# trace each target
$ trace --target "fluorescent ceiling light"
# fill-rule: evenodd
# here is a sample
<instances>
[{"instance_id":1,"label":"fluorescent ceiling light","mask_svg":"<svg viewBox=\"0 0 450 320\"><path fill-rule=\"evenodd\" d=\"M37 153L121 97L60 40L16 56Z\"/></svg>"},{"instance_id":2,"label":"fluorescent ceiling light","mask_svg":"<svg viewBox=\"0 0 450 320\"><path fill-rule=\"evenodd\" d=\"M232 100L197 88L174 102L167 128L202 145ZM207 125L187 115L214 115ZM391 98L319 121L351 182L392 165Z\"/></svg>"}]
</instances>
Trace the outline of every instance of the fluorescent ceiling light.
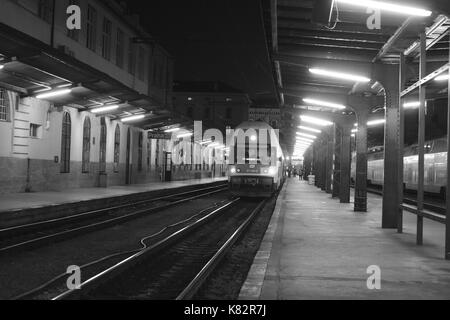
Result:
<instances>
[{"instance_id":1,"label":"fluorescent ceiling light","mask_svg":"<svg viewBox=\"0 0 450 320\"><path fill-rule=\"evenodd\" d=\"M137 115L131 116L124 118L121 119L122 122L129 122L139 120L145 118L145 115L141 114L143 115Z\"/></svg>"},{"instance_id":2,"label":"fluorescent ceiling light","mask_svg":"<svg viewBox=\"0 0 450 320\"><path fill-rule=\"evenodd\" d=\"M374 126L379 124L383 124L385 123L385 119L379 119L375 120L372 120L367 122L367 125L370 126Z\"/></svg>"},{"instance_id":3,"label":"fluorescent ceiling light","mask_svg":"<svg viewBox=\"0 0 450 320\"><path fill-rule=\"evenodd\" d=\"M314 105L326 107L338 109L345 109L346 107L346 106L325 101L313 99L306 98L302 100L305 102L305 103Z\"/></svg>"},{"instance_id":4,"label":"fluorescent ceiling light","mask_svg":"<svg viewBox=\"0 0 450 320\"><path fill-rule=\"evenodd\" d=\"M181 129L179 128L173 128L165 130L166 133L170 133L179 131Z\"/></svg>"},{"instance_id":5,"label":"fluorescent ceiling light","mask_svg":"<svg viewBox=\"0 0 450 320\"><path fill-rule=\"evenodd\" d=\"M344 3L353 5L358 6L363 6L363 7L379 9L406 15L419 16L426 17L431 16L432 12L424 9L407 6L390 3L380 1L366 0L335 0L339 3Z\"/></svg>"},{"instance_id":6,"label":"fluorescent ceiling light","mask_svg":"<svg viewBox=\"0 0 450 320\"><path fill-rule=\"evenodd\" d=\"M434 78L436 79L433 80L438 81L445 81L449 79L449 74L442 74L444 75L440 75Z\"/></svg>"},{"instance_id":7,"label":"fluorescent ceiling light","mask_svg":"<svg viewBox=\"0 0 450 320\"><path fill-rule=\"evenodd\" d=\"M351 134L351 137L355 137L356 136L353 132L353 134Z\"/></svg>"},{"instance_id":8,"label":"fluorescent ceiling light","mask_svg":"<svg viewBox=\"0 0 450 320\"><path fill-rule=\"evenodd\" d=\"M304 126L298 126L299 129L301 129L312 132L317 133L321 133L321 130L316 129Z\"/></svg>"},{"instance_id":9,"label":"fluorescent ceiling light","mask_svg":"<svg viewBox=\"0 0 450 320\"><path fill-rule=\"evenodd\" d=\"M299 132L295 133L300 136L312 139L316 139L317 137L313 135L303 133Z\"/></svg>"},{"instance_id":10,"label":"fluorescent ceiling light","mask_svg":"<svg viewBox=\"0 0 450 320\"><path fill-rule=\"evenodd\" d=\"M112 105L108 106L105 106L89 110L93 113L100 113L115 110L119 108L119 105Z\"/></svg>"},{"instance_id":11,"label":"fluorescent ceiling light","mask_svg":"<svg viewBox=\"0 0 450 320\"><path fill-rule=\"evenodd\" d=\"M62 89L60 90L56 90L40 94L35 97L38 99L44 99L48 98L53 97L64 95L69 93L73 90L71 89Z\"/></svg>"},{"instance_id":12,"label":"fluorescent ceiling light","mask_svg":"<svg viewBox=\"0 0 450 320\"><path fill-rule=\"evenodd\" d=\"M368 82L372 81L369 78L357 75L350 74L346 73L331 71L315 68L310 68L309 71L314 74L331 77L331 78L335 78L339 79L344 80L359 82Z\"/></svg>"},{"instance_id":13,"label":"fluorescent ceiling light","mask_svg":"<svg viewBox=\"0 0 450 320\"><path fill-rule=\"evenodd\" d=\"M4 68L4 65L2 64L0 64L0 70Z\"/></svg>"},{"instance_id":14,"label":"fluorescent ceiling light","mask_svg":"<svg viewBox=\"0 0 450 320\"><path fill-rule=\"evenodd\" d=\"M313 143L314 141L314 140L306 138L296 137L296 141L299 142L308 142Z\"/></svg>"},{"instance_id":15,"label":"fluorescent ceiling light","mask_svg":"<svg viewBox=\"0 0 450 320\"><path fill-rule=\"evenodd\" d=\"M321 126L329 126L333 124L332 122L318 118L307 116L300 116L301 120L306 122L309 123L315 124Z\"/></svg>"},{"instance_id":16,"label":"fluorescent ceiling light","mask_svg":"<svg viewBox=\"0 0 450 320\"><path fill-rule=\"evenodd\" d=\"M177 135L177 138L191 137L193 134L192 132L187 132L189 133L185 133Z\"/></svg>"},{"instance_id":17,"label":"fluorescent ceiling light","mask_svg":"<svg viewBox=\"0 0 450 320\"><path fill-rule=\"evenodd\" d=\"M420 107L420 101L411 101L413 102L404 103L403 106L405 108L415 108Z\"/></svg>"}]
</instances>

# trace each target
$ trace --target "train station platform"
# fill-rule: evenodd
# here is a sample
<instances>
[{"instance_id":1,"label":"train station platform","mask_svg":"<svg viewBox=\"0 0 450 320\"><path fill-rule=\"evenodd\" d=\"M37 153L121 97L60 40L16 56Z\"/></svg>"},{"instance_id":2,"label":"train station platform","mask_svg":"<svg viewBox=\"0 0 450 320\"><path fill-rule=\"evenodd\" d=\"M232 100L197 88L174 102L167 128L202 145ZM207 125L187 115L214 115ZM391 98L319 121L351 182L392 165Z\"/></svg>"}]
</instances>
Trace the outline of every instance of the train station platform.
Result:
<instances>
[{"instance_id":1,"label":"train station platform","mask_svg":"<svg viewBox=\"0 0 450 320\"><path fill-rule=\"evenodd\" d=\"M27 193L16 193L0 194L0 218L3 211L20 210L74 203L91 200L123 196L138 193L153 191L159 191L198 185L209 184L222 181L227 181L226 177L219 178L208 178L166 182L154 182L143 184L139 184L115 186L111 186L107 188L83 188L69 189L58 191L39 192Z\"/></svg>"},{"instance_id":2,"label":"train station platform","mask_svg":"<svg viewBox=\"0 0 450 320\"><path fill-rule=\"evenodd\" d=\"M398 234L394 229L381 229L381 214L382 200L381 196L368 194L368 213L354 213L352 204L343 204L319 189L302 181L293 178L288 180L279 196L273 216L266 234L240 293L240 300L255 299L291 300L310 299L450 299L450 262L443 259L445 234L444 225L428 220L424 221L424 246L415 245L416 216L408 213L404 213L404 234ZM368 277L367 268L374 265L381 269L381 289L369 290L367 284Z\"/></svg>"}]
</instances>

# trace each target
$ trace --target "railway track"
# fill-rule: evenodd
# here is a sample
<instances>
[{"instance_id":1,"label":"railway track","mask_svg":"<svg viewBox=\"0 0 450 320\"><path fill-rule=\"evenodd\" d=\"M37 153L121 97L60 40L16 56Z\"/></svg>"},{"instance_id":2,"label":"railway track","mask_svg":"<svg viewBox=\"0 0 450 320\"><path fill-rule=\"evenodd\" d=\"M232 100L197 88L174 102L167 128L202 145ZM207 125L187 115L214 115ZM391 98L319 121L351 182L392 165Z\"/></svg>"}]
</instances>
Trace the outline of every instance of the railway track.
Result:
<instances>
[{"instance_id":1,"label":"railway track","mask_svg":"<svg viewBox=\"0 0 450 320\"><path fill-rule=\"evenodd\" d=\"M227 185L220 185L170 195L123 204L85 212L60 218L52 219L44 221L2 229L0 229L0 255L9 254L63 240L79 235L97 230L113 225L121 223L149 214L162 210L199 198L225 191Z\"/></svg>"},{"instance_id":2,"label":"railway track","mask_svg":"<svg viewBox=\"0 0 450 320\"><path fill-rule=\"evenodd\" d=\"M424 202L424 208L429 210L438 214L444 215L446 214L446 210L445 203L441 205L442 204L428 202ZM410 194L406 193L404 194L404 198L403 200L405 204L414 205L412 206L417 206L417 200L413 198ZM369 188L368 187L367 191L373 194L382 195L382 190Z\"/></svg>"},{"instance_id":3,"label":"railway track","mask_svg":"<svg viewBox=\"0 0 450 320\"><path fill-rule=\"evenodd\" d=\"M71 299L188 299L192 298L221 260L255 218L264 206L267 201L244 201L238 198L227 202L196 221L173 233L147 248L117 263L113 266L93 276L81 284L80 288L75 290L69 290L53 298L54 300Z\"/></svg>"}]
</instances>

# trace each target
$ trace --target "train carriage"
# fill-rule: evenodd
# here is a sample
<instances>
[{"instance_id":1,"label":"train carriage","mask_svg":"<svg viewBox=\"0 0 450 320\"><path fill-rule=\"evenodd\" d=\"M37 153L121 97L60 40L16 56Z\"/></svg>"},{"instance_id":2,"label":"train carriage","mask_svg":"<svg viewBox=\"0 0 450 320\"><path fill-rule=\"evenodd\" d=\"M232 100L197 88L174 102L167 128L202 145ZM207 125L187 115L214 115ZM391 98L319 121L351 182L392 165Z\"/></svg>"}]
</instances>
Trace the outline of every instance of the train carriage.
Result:
<instances>
[{"instance_id":1,"label":"train carriage","mask_svg":"<svg viewBox=\"0 0 450 320\"><path fill-rule=\"evenodd\" d=\"M439 194L445 197L447 172L446 167L447 160L446 143L446 138L440 138L425 143L424 166L424 191L430 193ZM405 148L404 153L404 179L403 184L405 190L417 190L418 186L418 154L417 145L413 145ZM381 147L374 151L368 154L368 163L367 182L369 185L382 186L384 179L384 155ZM355 176L355 170L356 164L354 155L352 161L352 179L354 182Z\"/></svg>"},{"instance_id":2,"label":"train carriage","mask_svg":"<svg viewBox=\"0 0 450 320\"><path fill-rule=\"evenodd\" d=\"M243 197L269 197L282 186L285 178L284 166L285 164L285 159L283 151L279 143L278 136L273 128L265 122L257 121L250 121L240 124L234 131L230 148L229 167L228 165L229 188L232 194Z\"/></svg>"}]
</instances>

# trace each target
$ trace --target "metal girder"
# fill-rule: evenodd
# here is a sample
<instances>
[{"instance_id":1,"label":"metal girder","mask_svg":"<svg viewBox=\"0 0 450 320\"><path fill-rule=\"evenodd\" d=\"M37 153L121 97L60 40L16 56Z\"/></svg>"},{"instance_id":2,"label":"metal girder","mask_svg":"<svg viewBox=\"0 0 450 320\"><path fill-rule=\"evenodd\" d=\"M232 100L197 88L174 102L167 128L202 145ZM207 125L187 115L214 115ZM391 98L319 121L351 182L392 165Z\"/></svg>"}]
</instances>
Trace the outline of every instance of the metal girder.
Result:
<instances>
[{"instance_id":1,"label":"metal girder","mask_svg":"<svg viewBox=\"0 0 450 320\"><path fill-rule=\"evenodd\" d=\"M279 45L297 45L313 47L326 48L356 50L376 51L380 50L381 44L379 43L373 43L367 42L357 41L350 39L339 39L341 40L333 39L326 39L314 38L316 39L294 37L292 36L279 35Z\"/></svg>"},{"instance_id":2,"label":"metal girder","mask_svg":"<svg viewBox=\"0 0 450 320\"><path fill-rule=\"evenodd\" d=\"M287 95L302 98L310 97L311 98L315 98L328 101L333 101L331 102L345 104L347 101L347 96L348 95L343 92L342 91L338 93L336 92L330 92L326 90L316 91L304 91L288 89L283 89L282 92Z\"/></svg>"},{"instance_id":3,"label":"metal girder","mask_svg":"<svg viewBox=\"0 0 450 320\"><path fill-rule=\"evenodd\" d=\"M279 45L279 53L281 54L294 56L303 58L333 59L343 61L350 61L371 62L376 54L377 49L370 53L361 52L361 50L355 49L335 48L329 53L330 49L326 50L320 50L320 48L315 48L310 46L290 44L291 45Z\"/></svg>"},{"instance_id":4,"label":"metal girder","mask_svg":"<svg viewBox=\"0 0 450 320\"><path fill-rule=\"evenodd\" d=\"M364 58L360 56L359 57L349 56L341 60L339 55L331 55L331 54L326 57L321 57L314 54L314 52L310 52L313 54L306 53L286 54L281 52L278 54L274 55L273 59L279 61L283 64L290 64L307 68L315 66L334 67L341 67L341 69L348 69L357 71L361 70L365 70L367 74L369 74L372 66L371 58ZM317 49L315 52L317 53Z\"/></svg>"},{"instance_id":5,"label":"metal girder","mask_svg":"<svg viewBox=\"0 0 450 320\"><path fill-rule=\"evenodd\" d=\"M277 21L278 17L277 0L270 0L271 23L272 41L272 51L274 52L278 52L278 29L277 25L278 23Z\"/></svg>"},{"instance_id":6,"label":"metal girder","mask_svg":"<svg viewBox=\"0 0 450 320\"><path fill-rule=\"evenodd\" d=\"M448 70L450 66L450 63L448 63L432 72L428 75L420 79L415 83L411 86L401 92L401 97L403 97L409 93L417 89L422 86L431 81L438 75Z\"/></svg>"},{"instance_id":7,"label":"metal girder","mask_svg":"<svg viewBox=\"0 0 450 320\"><path fill-rule=\"evenodd\" d=\"M417 21L413 17L409 17L396 31L385 44L381 49L377 55L373 60L373 62L377 62L376 61L381 59L388 53L395 48L394 47L394 46L397 40L401 38L411 25L412 24Z\"/></svg>"},{"instance_id":8,"label":"metal girder","mask_svg":"<svg viewBox=\"0 0 450 320\"><path fill-rule=\"evenodd\" d=\"M337 28L336 32L350 32L360 34L379 35L386 36L390 36L396 32L397 27L388 26L384 27L380 30L368 30L365 24L361 25L348 23L339 23L339 28ZM293 19L278 19L278 28L288 28L305 30L316 31L326 31L330 29L312 24L309 20Z\"/></svg>"},{"instance_id":9,"label":"metal girder","mask_svg":"<svg viewBox=\"0 0 450 320\"><path fill-rule=\"evenodd\" d=\"M293 28L278 28L278 35L284 37L286 36L298 38L307 39L333 40L338 41L352 41L368 43L384 45L389 38L389 36L387 35L367 34L357 33L335 30L318 30L313 32L306 30L301 30Z\"/></svg>"}]
</instances>

